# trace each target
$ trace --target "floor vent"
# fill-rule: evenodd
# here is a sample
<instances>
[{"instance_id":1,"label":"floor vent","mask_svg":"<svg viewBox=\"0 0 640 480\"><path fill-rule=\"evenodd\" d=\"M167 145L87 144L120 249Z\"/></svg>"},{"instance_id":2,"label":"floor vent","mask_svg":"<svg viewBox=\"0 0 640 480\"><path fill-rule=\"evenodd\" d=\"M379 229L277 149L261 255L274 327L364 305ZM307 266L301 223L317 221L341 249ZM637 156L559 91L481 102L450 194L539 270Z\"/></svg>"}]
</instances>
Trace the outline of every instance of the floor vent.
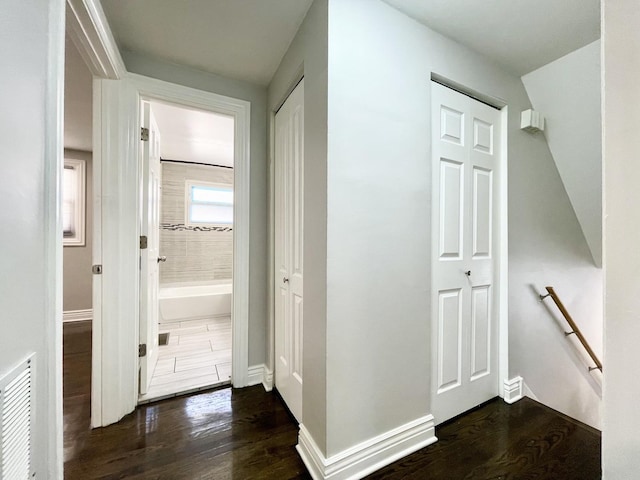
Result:
<instances>
[{"instance_id":1,"label":"floor vent","mask_svg":"<svg viewBox=\"0 0 640 480\"><path fill-rule=\"evenodd\" d=\"M163 346L168 345L170 332L166 332L168 333L160 333L159 336L159 346Z\"/></svg>"},{"instance_id":2,"label":"floor vent","mask_svg":"<svg viewBox=\"0 0 640 480\"><path fill-rule=\"evenodd\" d=\"M32 477L31 464L32 392L33 362L33 354L28 360L0 379L0 479L25 480Z\"/></svg>"}]
</instances>

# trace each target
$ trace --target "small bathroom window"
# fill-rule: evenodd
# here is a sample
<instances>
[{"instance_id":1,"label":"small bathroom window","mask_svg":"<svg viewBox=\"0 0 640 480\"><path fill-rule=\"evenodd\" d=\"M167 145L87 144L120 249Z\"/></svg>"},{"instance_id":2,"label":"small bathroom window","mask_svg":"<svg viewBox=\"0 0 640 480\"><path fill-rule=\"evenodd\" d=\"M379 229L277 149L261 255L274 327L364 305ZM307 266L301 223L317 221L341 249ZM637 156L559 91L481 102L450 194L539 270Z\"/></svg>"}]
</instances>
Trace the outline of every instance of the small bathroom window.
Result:
<instances>
[{"instance_id":1,"label":"small bathroom window","mask_svg":"<svg viewBox=\"0 0 640 480\"><path fill-rule=\"evenodd\" d=\"M63 222L63 246L85 246L85 174L86 168L84 160L70 159L64 159L63 182L62 214Z\"/></svg>"},{"instance_id":2,"label":"small bathroom window","mask_svg":"<svg viewBox=\"0 0 640 480\"><path fill-rule=\"evenodd\" d=\"M186 185L186 194L187 225L232 225L233 221L233 188L229 185L225 185L187 180Z\"/></svg>"}]
</instances>

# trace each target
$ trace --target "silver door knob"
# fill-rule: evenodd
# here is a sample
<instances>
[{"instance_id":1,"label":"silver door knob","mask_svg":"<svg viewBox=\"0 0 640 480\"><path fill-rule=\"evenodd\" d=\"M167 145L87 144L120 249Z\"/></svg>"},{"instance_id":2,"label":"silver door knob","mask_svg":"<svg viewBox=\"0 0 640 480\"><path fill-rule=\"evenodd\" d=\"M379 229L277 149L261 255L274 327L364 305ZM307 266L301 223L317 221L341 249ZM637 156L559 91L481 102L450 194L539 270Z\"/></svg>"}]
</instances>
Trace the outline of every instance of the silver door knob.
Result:
<instances>
[{"instance_id":1,"label":"silver door knob","mask_svg":"<svg viewBox=\"0 0 640 480\"><path fill-rule=\"evenodd\" d=\"M166 262L167 258L166 256L161 256L157 258L157 262L159 263L162 262Z\"/></svg>"},{"instance_id":2,"label":"silver door knob","mask_svg":"<svg viewBox=\"0 0 640 480\"><path fill-rule=\"evenodd\" d=\"M285 277L283 277L283 283L288 283L289 281L289 279Z\"/></svg>"},{"instance_id":3,"label":"silver door knob","mask_svg":"<svg viewBox=\"0 0 640 480\"><path fill-rule=\"evenodd\" d=\"M470 277L471 275L471 271L469 270L464 272L466 276Z\"/></svg>"}]
</instances>

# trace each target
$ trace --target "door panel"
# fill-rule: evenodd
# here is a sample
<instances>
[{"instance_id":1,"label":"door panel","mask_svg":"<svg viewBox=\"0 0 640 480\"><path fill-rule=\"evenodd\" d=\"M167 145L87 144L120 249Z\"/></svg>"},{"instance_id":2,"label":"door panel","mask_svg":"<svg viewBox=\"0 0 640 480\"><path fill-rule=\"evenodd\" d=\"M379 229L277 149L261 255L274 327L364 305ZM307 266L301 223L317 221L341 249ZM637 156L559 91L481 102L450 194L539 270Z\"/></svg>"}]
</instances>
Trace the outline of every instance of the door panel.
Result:
<instances>
[{"instance_id":1,"label":"door panel","mask_svg":"<svg viewBox=\"0 0 640 480\"><path fill-rule=\"evenodd\" d=\"M490 343L491 338L490 321L491 316L490 307L491 302L489 286L480 286L472 288L471 327L471 379L472 381L482 376L490 373L490 366L491 354Z\"/></svg>"},{"instance_id":2,"label":"door panel","mask_svg":"<svg viewBox=\"0 0 640 480\"><path fill-rule=\"evenodd\" d=\"M474 131L474 137L473 148L477 151L489 154L493 154L493 125L476 118L473 119Z\"/></svg>"},{"instance_id":3,"label":"door panel","mask_svg":"<svg viewBox=\"0 0 640 480\"><path fill-rule=\"evenodd\" d=\"M460 290L451 290L439 292L439 301L438 330L439 334L438 343L438 350L440 354L438 358L438 392L441 393L453 388L458 387L461 383L461 378L462 316L462 299Z\"/></svg>"},{"instance_id":4,"label":"door panel","mask_svg":"<svg viewBox=\"0 0 640 480\"><path fill-rule=\"evenodd\" d=\"M441 139L458 145L464 145L464 113L442 105L441 112L441 126L440 130L441 134Z\"/></svg>"},{"instance_id":5,"label":"door panel","mask_svg":"<svg viewBox=\"0 0 640 480\"><path fill-rule=\"evenodd\" d=\"M140 324L140 343L146 345L146 355L140 358L140 378L139 395L147 394L158 356L159 305L158 301L159 277L158 259L159 255L160 192L161 182L160 157L160 136L149 102L144 102L142 106L143 127L149 130L148 141L141 141L142 194L141 199L141 235L147 236L147 249L141 249Z\"/></svg>"},{"instance_id":6,"label":"door panel","mask_svg":"<svg viewBox=\"0 0 640 480\"><path fill-rule=\"evenodd\" d=\"M464 217L462 210L464 200L463 195L464 165L460 163L444 159L440 160L440 183L441 187L440 192L440 259L462 259L463 235L463 226L462 221Z\"/></svg>"},{"instance_id":7,"label":"door panel","mask_svg":"<svg viewBox=\"0 0 640 480\"><path fill-rule=\"evenodd\" d=\"M438 84L432 83L433 193L433 238L438 239L434 244L432 256L433 304L433 386L432 411L438 424L493 397L498 394L497 361L497 319L495 315L496 275L497 202L495 181L500 151L499 111Z\"/></svg>"},{"instance_id":8,"label":"door panel","mask_svg":"<svg viewBox=\"0 0 640 480\"><path fill-rule=\"evenodd\" d=\"M295 417L300 421L302 417L302 359L303 309L303 235L304 147L304 81L301 81L277 113L275 119L275 270L276 301L275 306L275 385L284 400Z\"/></svg>"},{"instance_id":9,"label":"door panel","mask_svg":"<svg viewBox=\"0 0 640 480\"><path fill-rule=\"evenodd\" d=\"M474 166L473 173L473 252L472 254L474 258L489 258L491 255L492 231L492 203L493 195L492 172Z\"/></svg>"}]
</instances>

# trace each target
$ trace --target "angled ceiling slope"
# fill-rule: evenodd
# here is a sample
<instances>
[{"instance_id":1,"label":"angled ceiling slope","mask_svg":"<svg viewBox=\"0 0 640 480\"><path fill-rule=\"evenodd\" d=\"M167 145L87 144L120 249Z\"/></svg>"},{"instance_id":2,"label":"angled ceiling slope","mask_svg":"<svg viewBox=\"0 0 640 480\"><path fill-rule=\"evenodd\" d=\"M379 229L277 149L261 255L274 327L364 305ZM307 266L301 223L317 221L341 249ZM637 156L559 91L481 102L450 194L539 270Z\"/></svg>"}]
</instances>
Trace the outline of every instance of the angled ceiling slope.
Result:
<instances>
[{"instance_id":1,"label":"angled ceiling slope","mask_svg":"<svg viewBox=\"0 0 640 480\"><path fill-rule=\"evenodd\" d=\"M600 0L545 0L525 1L503 0L383 0L388 4L438 32L488 57L519 77L594 41L600 37Z\"/></svg>"},{"instance_id":2,"label":"angled ceiling slope","mask_svg":"<svg viewBox=\"0 0 640 480\"><path fill-rule=\"evenodd\" d=\"M170 0L138 0L134 1L102 0L102 5L112 31L120 49L132 51L228 77L266 86L272 77L310 7L312 0L192 0L185 2Z\"/></svg>"}]
</instances>

